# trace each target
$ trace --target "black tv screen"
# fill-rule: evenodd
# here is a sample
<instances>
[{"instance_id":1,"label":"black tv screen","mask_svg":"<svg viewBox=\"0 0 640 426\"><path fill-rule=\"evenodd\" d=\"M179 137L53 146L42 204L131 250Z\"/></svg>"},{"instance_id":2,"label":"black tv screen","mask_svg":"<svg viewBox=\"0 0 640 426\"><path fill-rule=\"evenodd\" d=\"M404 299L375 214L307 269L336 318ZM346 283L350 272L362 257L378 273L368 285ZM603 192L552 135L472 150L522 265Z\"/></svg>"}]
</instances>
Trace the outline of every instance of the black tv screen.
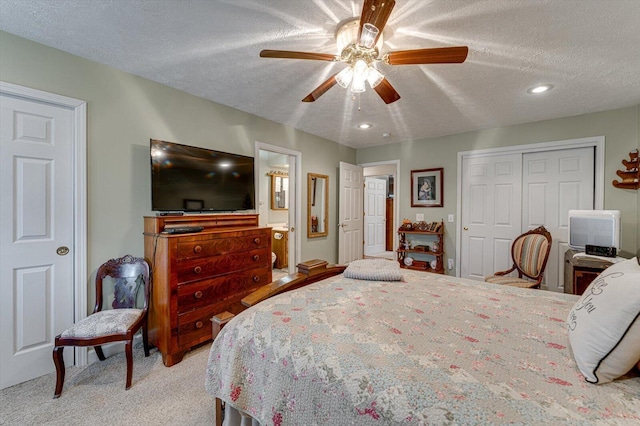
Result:
<instances>
[{"instance_id":1,"label":"black tv screen","mask_svg":"<svg viewBox=\"0 0 640 426\"><path fill-rule=\"evenodd\" d=\"M152 196L152 211L187 211L196 212L253 210L255 202L254 157L245 156L151 139L150 143Z\"/></svg>"}]
</instances>

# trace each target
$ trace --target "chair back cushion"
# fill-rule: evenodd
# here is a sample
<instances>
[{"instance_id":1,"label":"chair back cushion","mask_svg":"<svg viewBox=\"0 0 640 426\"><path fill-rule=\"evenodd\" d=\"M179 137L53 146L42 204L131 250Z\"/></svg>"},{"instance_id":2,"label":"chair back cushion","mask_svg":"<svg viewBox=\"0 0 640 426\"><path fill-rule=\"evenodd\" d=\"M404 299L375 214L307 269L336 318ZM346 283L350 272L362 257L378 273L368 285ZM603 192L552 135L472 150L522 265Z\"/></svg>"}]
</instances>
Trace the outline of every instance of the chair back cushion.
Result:
<instances>
[{"instance_id":1,"label":"chair back cushion","mask_svg":"<svg viewBox=\"0 0 640 426\"><path fill-rule=\"evenodd\" d=\"M96 281L96 293L100 296L99 307L96 311L101 310L103 305L102 298L112 309L125 309L138 308L142 307L145 311L148 303L149 287L149 267L147 263L144 259L127 255L121 258L112 259L102 265L97 272Z\"/></svg>"},{"instance_id":2,"label":"chair back cushion","mask_svg":"<svg viewBox=\"0 0 640 426\"><path fill-rule=\"evenodd\" d=\"M513 258L514 262L520 270L530 277L537 278L540 273L543 272L546 255L548 249L549 243L546 237L540 234L525 234L514 241L513 250Z\"/></svg>"}]
</instances>

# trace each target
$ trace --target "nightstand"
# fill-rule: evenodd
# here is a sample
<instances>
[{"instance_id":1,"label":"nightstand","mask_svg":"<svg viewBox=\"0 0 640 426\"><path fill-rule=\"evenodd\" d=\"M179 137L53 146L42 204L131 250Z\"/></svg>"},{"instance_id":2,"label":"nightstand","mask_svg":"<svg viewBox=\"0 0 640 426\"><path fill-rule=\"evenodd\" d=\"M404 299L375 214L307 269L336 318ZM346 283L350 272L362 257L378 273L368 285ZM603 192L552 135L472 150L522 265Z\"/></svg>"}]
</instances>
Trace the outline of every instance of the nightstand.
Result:
<instances>
[{"instance_id":1,"label":"nightstand","mask_svg":"<svg viewBox=\"0 0 640 426\"><path fill-rule=\"evenodd\" d=\"M582 295L591 282L604 270L614 263L602 259L585 257L574 257L574 255L580 251L570 249L565 252L564 275L564 291L567 293Z\"/></svg>"}]
</instances>

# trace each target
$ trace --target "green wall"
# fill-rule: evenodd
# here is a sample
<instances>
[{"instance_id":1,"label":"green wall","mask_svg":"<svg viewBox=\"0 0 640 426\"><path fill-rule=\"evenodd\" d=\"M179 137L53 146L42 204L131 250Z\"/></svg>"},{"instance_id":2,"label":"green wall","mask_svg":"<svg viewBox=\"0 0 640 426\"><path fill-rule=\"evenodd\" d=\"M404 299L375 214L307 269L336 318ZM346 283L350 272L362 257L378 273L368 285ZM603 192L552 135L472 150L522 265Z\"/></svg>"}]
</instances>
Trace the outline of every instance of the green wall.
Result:
<instances>
[{"instance_id":1,"label":"green wall","mask_svg":"<svg viewBox=\"0 0 640 426\"><path fill-rule=\"evenodd\" d=\"M355 163L356 153L354 149L180 91L4 32L0 32L0 80L86 101L88 106L87 164L88 184L88 270L92 275L99 265L108 259L129 253L138 256L143 256L143 216L151 214L150 189L149 139L153 138L253 156L257 141L302 152L302 199L306 200L306 173L312 172L330 175L331 198L335 198L338 161ZM306 239L306 201L302 211L303 222L299 227L302 232L301 259L322 258L336 263L337 233L330 232L328 238ZM330 205L331 220L328 229L336 230L337 204Z\"/></svg>"},{"instance_id":2,"label":"green wall","mask_svg":"<svg viewBox=\"0 0 640 426\"><path fill-rule=\"evenodd\" d=\"M623 251L633 254L640 245L640 229L638 217L640 210L638 191L614 189L611 184L621 160L640 145L640 106L574 117L479 131L449 136L355 150L315 136L168 87L4 32L0 32L0 80L83 100L88 103L88 269L92 274L104 260L127 253L143 255L142 216L151 215L148 140L154 138L253 156L256 141L293 149L302 152L302 200L306 200L306 174L312 172L330 176L330 217L328 238L306 239L306 203L301 203L302 259L324 258L332 262L337 261L337 201L338 162L365 163L399 159L401 176L400 199L400 217L415 218L415 213L423 211L428 221L439 220L456 211L457 152L463 151L604 135L606 139L605 208L621 210L623 215ZM410 208L409 180L410 170L444 166L444 208ZM447 226L446 250L455 257L455 226Z\"/></svg>"},{"instance_id":3,"label":"green wall","mask_svg":"<svg viewBox=\"0 0 640 426\"><path fill-rule=\"evenodd\" d=\"M400 217L415 220L415 213L424 213L426 221L447 220L447 215L457 211L457 152L564 140L595 136L605 136L605 208L620 210L623 218L621 250L627 255L635 254L636 246L640 247L639 211L638 191L617 189L610 183L617 178L615 172L623 167L621 160L628 157L629 152L637 148L640 131L640 106L578 116L477 131L392 145L358 149L357 158L358 164L387 160L400 159L401 185L396 191L400 197ZM444 208L410 208L410 170L444 167ZM445 247L449 257L454 258L456 247L456 225L445 223L446 231Z\"/></svg>"}]
</instances>

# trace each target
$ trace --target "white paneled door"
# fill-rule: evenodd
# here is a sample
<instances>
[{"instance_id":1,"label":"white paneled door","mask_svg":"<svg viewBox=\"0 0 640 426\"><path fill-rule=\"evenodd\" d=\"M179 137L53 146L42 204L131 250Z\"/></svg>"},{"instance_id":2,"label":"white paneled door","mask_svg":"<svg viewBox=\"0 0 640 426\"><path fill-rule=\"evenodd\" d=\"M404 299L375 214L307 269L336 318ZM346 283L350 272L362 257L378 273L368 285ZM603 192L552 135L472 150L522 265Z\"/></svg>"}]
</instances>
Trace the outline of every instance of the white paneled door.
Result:
<instances>
[{"instance_id":1,"label":"white paneled door","mask_svg":"<svg viewBox=\"0 0 640 426\"><path fill-rule=\"evenodd\" d=\"M568 210L573 209L594 209L594 148L588 147L545 152L527 153L523 155L523 232L543 225L552 234L553 243L545 273L544 285L551 291L564 292L564 254L568 248Z\"/></svg>"},{"instance_id":2,"label":"white paneled door","mask_svg":"<svg viewBox=\"0 0 640 426\"><path fill-rule=\"evenodd\" d=\"M0 98L0 342L0 388L4 388L53 371L52 352L55 336L74 322L74 269L72 252L74 245L73 149L74 127L74 110L3 94ZM73 350L66 350L65 356L67 365L73 365Z\"/></svg>"},{"instance_id":3,"label":"white paneled door","mask_svg":"<svg viewBox=\"0 0 640 426\"><path fill-rule=\"evenodd\" d=\"M365 232L364 235L365 239L364 244L364 255L369 255L385 252L386 222L386 180L377 178L367 177L365 181L364 208L365 212L364 221Z\"/></svg>"},{"instance_id":4,"label":"white paneled door","mask_svg":"<svg viewBox=\"0 0 640 426\"><path fill-rule=\"evenodd\" d=\"M512 242L518 235L542 225L549 230L553 239L552 247L542 286L549 290L564 292L564 254L567 249L567 231L568 209L594 209L594 163L595 153L593 147L575 148L479 156L464 157L462 163L462 192L461 211L462 217L461 254L461 277L481 280L497 271L509 269L512 265L511 250Z\"/></svg>"},{"instance_id":5,"label":"white paneled door","mask_svg":"<svg viewBox=\"0 0 640 426\"><path fill-rule=\"evenodd\" d=\"M343 264L362 258L363 254L363 174L362 167L342 162L340 162L339 197L339 221L338 225L339 263Z\"/></svg>"},{"instance_id":6,"label":"white paneled door","mask_svg":"<svg viewBox=\"0 0 640 426\"><path fill-rule=\"evenodd\" d=\"M507 155L464 158L462 165L462 222L463 226L461 244L461 277L480 280L496 271L508 269L511 265L510 250L513 241L521 232L521 214L522 192L521 188L522 172L522 154L508 154Z\"/></svg>"}]
</instances>

